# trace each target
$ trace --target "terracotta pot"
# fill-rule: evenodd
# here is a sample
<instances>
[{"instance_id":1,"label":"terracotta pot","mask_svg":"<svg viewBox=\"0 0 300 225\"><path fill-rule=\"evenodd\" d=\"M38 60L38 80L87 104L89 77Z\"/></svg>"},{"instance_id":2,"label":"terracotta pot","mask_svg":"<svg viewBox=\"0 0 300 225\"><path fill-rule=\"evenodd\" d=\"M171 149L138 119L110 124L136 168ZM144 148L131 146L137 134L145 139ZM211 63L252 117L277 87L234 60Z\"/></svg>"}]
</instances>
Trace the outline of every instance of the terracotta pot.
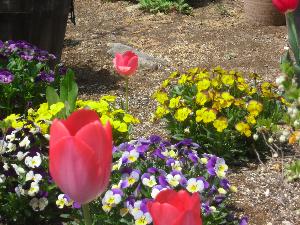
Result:
<instances>
[{"instance_id":1,"label":"terracotta pot","mask_svg":"<svg viewBox=\"0 0 300 225\"><path fill-rule=\"evenodd\" d=\"M285 25L285 16L277 11L277 10L272 3L272 0L244 0L244 7L246 20L250 22L255 24L268 25L273 25L278 26Z\"/></svg>"}]
</instances>

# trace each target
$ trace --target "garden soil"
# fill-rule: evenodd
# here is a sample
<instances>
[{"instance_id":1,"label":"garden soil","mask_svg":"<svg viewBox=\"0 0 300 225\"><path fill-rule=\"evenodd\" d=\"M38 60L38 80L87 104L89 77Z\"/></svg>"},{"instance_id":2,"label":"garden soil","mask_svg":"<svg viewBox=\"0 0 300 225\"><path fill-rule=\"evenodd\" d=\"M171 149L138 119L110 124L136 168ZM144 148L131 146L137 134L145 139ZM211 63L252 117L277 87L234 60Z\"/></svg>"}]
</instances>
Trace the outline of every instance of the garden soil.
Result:
<instances>
[{"instance_id":1,"label":"garden soil","mask_svg":"<svg viewBox=\"0 0 300 225\"><path fill-rule=\"evenodd\" d=\"M259 74L266 80L272 81L280 74L279 65L279 58L287 44L286 27L264 26L254 25L246 21L243 9L243 2L239 0L227 0L212 2L205 2L196 6L191 15L184 15L174 12L167 14L152 14L144 12L136 7L135 3L122 1L112 2L105 2L98 0L75 0L76 16L77 25L68 24L62 59L66 66L73 68L76 72L80 93L80 99L97 99L104 94L112 94L124 97L125 81L114 72L111 55L107 53L110 43L121 43L132 47L144 53L165 61L164 65L156 69L140 68L136 74L130 78L130 85L129 89L130 97L130 112L141 120L132 137L145 136L152 134L169 135L164 132L161 124L151 123L151 114L154 110L155 104L151 97L152 93L171 72L176 70L184 71L188 68L197 66L205 68L211 68L219 65L227 69L237 69L246 73L255 72ZM300 225L300 182L287 183L283 178L282 171L282 166L296 157L299 152L295 151L292 155L281 157L271 157L265 164L251 163L247 167L232 169L229 176L232 183L238 186L238 193L234 194L231 200L236 212L248 215L252 225Z\"/></svg>"}]
</instances>

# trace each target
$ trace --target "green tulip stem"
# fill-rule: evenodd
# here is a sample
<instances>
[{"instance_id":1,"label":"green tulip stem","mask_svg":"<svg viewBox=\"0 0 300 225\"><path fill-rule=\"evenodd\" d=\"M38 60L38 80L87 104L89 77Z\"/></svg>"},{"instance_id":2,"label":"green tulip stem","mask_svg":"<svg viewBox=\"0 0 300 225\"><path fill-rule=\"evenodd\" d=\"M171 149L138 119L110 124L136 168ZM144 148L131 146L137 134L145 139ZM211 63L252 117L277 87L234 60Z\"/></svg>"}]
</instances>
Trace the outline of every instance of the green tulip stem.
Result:
<instances>
[{"instance_id":1,"label":"green tulip stem","mask_svg":"<svg viewBox=\"0 0 300 225\"><path fill-rule=\"evenodd\" d=\"M288 38L291 49L294 55L295 60L296 62L296 66L299 67L300 63L300 56L299 41L297 29L296 25L295 20L294 12L290 12L286 13L286 20L288 32ZM299 71L295 71L297 86L300 87L300 75Z\"/></svg>"},{"instance_id":2,"label":"green tulip stem","mask_svg":"<svg viewBox=\"0 0 300 225\"><path fill-rule=\"evenodd\" d=\"M83 204L85 205L82 205L83 214L84 218L84 221L85 225L92 225L92 220L90 212L89 205L87 204Z\"/></svg>"},{"instance_id":3,"label":"green tulip stem","mask_svg":"<svg viewBox=\"0 0 300 225\"><path fill-rule=\"evenodd\" d=\"M128 108L129 110L128 103L128 95L129 83L129 79L130 78L126 77L126 111L128 114Z\"/></svg>"}]
</instances>

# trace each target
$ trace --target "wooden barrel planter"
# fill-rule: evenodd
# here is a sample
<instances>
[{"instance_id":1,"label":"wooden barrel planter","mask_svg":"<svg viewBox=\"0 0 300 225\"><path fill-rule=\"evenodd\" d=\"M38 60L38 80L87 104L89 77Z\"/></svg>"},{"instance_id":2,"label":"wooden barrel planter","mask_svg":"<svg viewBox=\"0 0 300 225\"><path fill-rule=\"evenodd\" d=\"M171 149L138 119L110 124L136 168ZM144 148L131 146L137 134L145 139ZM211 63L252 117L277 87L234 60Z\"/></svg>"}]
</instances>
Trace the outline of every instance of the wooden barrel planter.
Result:
<instances>
[{"instance_id":1,"label":"wooden barrel planter","mask_svg":"<svg viewBox=\"0 0 300 225\"><path fill-rule=\"evenodd\" d=\"M72 0L0 0L0 40L6 41L7 40L25 40L36 45L40 48L48 51L56 56L60 61L68 16L70 9Z\"/></svg>"},{"instance_id":2,"label":"wooden barrel planter","mask_svg":"<svg viewBox=\"0 0 300 225\"><path fill-rule=\"evenodd\" d=\"M245 16L248 21L255 24L268 25L273 25L278 26L285 25L285 17L283 14L279 13L272 3L272 0L244 0L244 4Z\"/></svg>"}]
</instances>

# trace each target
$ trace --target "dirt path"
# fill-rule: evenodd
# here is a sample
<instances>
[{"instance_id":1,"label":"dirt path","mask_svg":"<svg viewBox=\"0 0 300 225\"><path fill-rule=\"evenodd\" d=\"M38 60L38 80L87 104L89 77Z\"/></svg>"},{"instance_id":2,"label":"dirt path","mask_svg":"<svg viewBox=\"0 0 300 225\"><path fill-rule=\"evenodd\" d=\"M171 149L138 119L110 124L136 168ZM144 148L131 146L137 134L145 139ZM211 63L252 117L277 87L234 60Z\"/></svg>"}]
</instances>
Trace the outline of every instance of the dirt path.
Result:
<instances>
[{"instance_id":1,"label":"dirt path","mask_svg":"<svg viewBox=\"0 0 300 225\"><path fill-rule=\"evenodd\" d=\"M152 125L149 121L154 108L154 102L149 98L157 86L174 70L183 70L190 67L197 66L209 68L220 65L228 69L237 69L242 71L259 73L269 81L279 74L278 61L285 45L286 31L285 27L264 27L251 25L244 19L243 4L240 0L225 0L207 4L194 10L192 17L175 13L169 14L151 14L142 12L129 2L103 2L99 0L76 0L76 6L77 26L69 25L67 32L63 57L65 64L76 71L80 89L81 98L88 98L97 99L99 95L108 93L123 96L124 90L124 81L114 73L112 66L112 58L107 52L109 48L108 43L116 42L129 45L143 52L164 60L168 63L162 69L152 70L141 68L138 72L130 81L130 102L131 112L142 121L135 131L134 136L146 136L152 133L163 133L159 125ZM270 169L278 160L272 159L267 166L256 166L233 172L231 180L240 187L240 193L234 198L235 204L243 210L250 216L250 224L263 225L300 225L300 212L295 211L300 208L300 183L289 185L283 183L280 176L280 172Z\"/></svg>"}]
</instances>

